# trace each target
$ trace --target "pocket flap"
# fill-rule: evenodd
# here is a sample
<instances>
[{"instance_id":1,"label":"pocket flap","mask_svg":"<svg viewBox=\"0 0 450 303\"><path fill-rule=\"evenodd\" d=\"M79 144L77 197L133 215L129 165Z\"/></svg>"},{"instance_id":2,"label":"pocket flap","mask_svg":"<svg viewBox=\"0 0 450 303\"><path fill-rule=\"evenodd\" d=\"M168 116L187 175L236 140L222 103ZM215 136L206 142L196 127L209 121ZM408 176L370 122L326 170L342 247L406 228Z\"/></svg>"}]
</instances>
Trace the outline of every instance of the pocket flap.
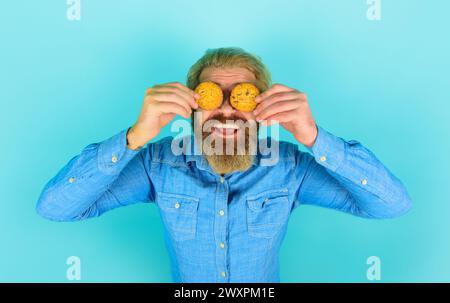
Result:
<instances>
[{"instance_id":1,"label":"pocket flap","mask_svg":"<svg viewBox=\"0 0 450 303\"><path fill-rule=\"evenodd\" d=\"M263 209L266 205L274 203L287 203L288 189L286 188L280 188L282 189L269 190L259 193L255 195L251 195L247 196L247 200L248 206L251 210L256 211Z\"/></svg>"},{"instance_id":2,"label":"pocket flap","mask_svg":"<svg viewBox=\"0 0 450 303\"><path fill-rule=\"evenodd\" d=\"M169 193L161 192L157 192L157 203L160 207L166 211L170 211L186 213L195 213L198 207L199 200L198 198L182 194Z\"/></svg>"}]
</instances>

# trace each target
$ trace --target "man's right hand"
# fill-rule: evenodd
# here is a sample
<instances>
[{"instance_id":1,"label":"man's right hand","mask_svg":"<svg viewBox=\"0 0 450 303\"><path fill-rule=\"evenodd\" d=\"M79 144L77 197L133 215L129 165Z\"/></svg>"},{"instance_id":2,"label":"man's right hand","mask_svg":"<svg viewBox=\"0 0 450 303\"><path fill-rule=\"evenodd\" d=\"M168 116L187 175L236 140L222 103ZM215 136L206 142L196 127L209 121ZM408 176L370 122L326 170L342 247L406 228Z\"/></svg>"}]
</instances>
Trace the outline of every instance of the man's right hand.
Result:
<instances>
[{"instance_id":1,"label":"man's right hand","mask_svg":"<svg viewBox=\"0 0 450 303\"><path fill-rule=\"evenodd\" d=\"M199 105L195 102L200 96L192 90L178 82L173 82L154 86L147 90L141 111L137 121L129 130L127 136L127 147L131 149L135 150L145 145L151 140L158 135L162 127L172 121L177 114L185 118L189 118L193 109L197 109Z\"/></svg>"}]
</instances>

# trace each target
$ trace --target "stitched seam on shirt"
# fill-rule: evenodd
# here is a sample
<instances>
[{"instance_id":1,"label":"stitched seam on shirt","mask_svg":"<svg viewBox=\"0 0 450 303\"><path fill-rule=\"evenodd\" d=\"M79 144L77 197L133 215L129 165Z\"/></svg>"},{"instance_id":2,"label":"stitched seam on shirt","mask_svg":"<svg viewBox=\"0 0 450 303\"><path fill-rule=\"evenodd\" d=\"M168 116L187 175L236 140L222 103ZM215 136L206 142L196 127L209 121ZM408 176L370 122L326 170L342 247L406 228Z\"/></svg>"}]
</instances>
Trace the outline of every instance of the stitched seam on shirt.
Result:
<instances>
[{"instance_id":1,"label":"stitched seam on shirt","mask_svg":"<svg viewBox=\"0 0 450 303\"><path fill-rule=\"evenodd\" d=\"M344 156L343 156L341 161L336 167L334 171L335 172L343 166L343 164L347 162L348 152L347 154L348 149L347 144L344 140L343 145L344 143Z\"/></svg>"},{"instance_id":2,"label":"stitched seam on shirt","mask_svg":"<svg viewBox=\"0 0 450 303\"><path fill-rule=\"evenodd\" d=\"M301 181L299 181L295 173L293 174L294 176L294 178L299 187L298 188L298 196L296 199L299 203L297 206L297 207L303 204L303 203L300 199L300 192L304 182L306 171L307 173L315 160L314 157L311 157L309 163L306 168ZM296 167L297 167L298 163L294 163L294 172ZM295 201L294 202L295 204Z\"/></svg>"},{"instance_id":3,"label":"stitched seam on shirt","mask_svg":"<svg viewBox=\"0 0 450 303\"><path fill-rule=\"evenodd\" d=\"M167 164L174 167L186 167L187 169L188 165L186 164L175 162L164 160L154 159L156 160L152 160L152 163L154 163Z\"/></svg>"},{"instance_id":4,"label":"stitched seam on shirt","mask_svg":"<svg viewBox=\"0 0 450 303\"><path fill-rule=\"evenodd\" d=\"M142 158L142 162L144 167L144 170L149 182L150 186L154 187L153 188L153 191L155 191L154 185L152 183L151 177L150 177L152 173L152 168L153 170L151 163L150 163L149 171L147 171L146 166L144 154L143 156L141 152L137 155ZM151 199L150 195L152 191L152 188L150 188L150 193L147 195L150 202L155 202L156 198L157 197L153 197L153 199ZM146 151L147 154L149 154L152 147L150 146L149 146Z\"/></svg>"},{"instance_id":5,"label":"stitched seam on shirt","mask_svg":"<svg viewBox=\"0 0 450 303\"><path fill-rule=\"evenodd\" d=\"M276 198L288 196L289 193L288 188L289 187L284 187L280 188L273 189L267 190L265 190L257 194L247 195L245 196L247 200L253 201L258 200L262 197L266 196L273 193L279 193L281 194L274 196L276 197L271 196L274 198Z\"/></svg>"}]
</instances>

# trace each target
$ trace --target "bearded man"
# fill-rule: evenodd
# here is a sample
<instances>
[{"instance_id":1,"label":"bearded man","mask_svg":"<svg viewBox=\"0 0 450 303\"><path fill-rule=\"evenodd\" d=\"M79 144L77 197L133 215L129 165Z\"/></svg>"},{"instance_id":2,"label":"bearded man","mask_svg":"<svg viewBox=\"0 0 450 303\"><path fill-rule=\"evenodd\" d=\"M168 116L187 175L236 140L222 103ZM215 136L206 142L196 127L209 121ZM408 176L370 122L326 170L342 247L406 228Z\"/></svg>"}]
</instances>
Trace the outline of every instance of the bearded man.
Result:
<instances>
[{"instance_id":1,"label":"bearded man","mask_svg":"<svg viewBox=\"0 0 450 303\"><path fill-rule=\"evenodd\" d=\"M76 221L98 216L114 208L140 202L152 203L158 207L165 229L166 242L172 265L173 281L178 282L279 282L278 252L287 230L288 220L293 211L303 204L316 205L334 209L365 218L392 218L403 214L411 208L411 201L404 186L372 153L356 140L347 141L330 133L316 124L305 94L296 89L279 84L271 85L270 73L260 58L239 48L210 49L189 69L186 86L178 82L156 85L147 90L140 115L134 125L104 141L89 145L77 156L72 159L45 186L36 207L38 213L48 219L58 221ZM173 152L173 137L167 137L155 142L151 142L176 115L192 120L195 134L182 155ZM258 126L274 124L285 127L308 152L301 151L296 144L269 139L271 147L277 145L277 161L265 162L267 155L261 152L262 139L258 139ZM253 83L262 93L256 98L257 106L252 112L241 112L230 105L230 94L234 87L242 83ZM196 101L201 97L193 90L200 82L214 82L223 91L223 101L219 108L211 110L200 109Z\"/></svg>"}]
</instances>

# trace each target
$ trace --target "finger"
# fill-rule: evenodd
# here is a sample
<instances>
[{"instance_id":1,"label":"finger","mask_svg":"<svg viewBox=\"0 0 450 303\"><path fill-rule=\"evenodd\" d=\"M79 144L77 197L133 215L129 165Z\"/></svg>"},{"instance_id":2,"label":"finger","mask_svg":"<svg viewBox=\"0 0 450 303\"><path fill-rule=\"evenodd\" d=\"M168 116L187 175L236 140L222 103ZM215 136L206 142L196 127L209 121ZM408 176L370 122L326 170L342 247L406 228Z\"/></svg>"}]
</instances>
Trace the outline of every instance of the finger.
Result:
<instances>
[{"instance_id":1,"label":"finger","mask_svg":"<svg viewBox=\"0 0 450 303\"><path fill-rule=\"evenodd\" d=\"M186 86L179 82L169 82L171 83L166 83L166 85L176 87L184 91L188 94L198 98L201 97L193 90L192 90Z\"/></svg>"},{"instance_id":2,"label":"finger","mask_svg":"<svg viewBox=\"0 0 450 303\"><path fill-rule=\"evenodd\" d=\"M185 99L192 108L197 109L198 107L198 105L195 99L192 95L193 94L188 93L185 91L173 86L164 86L164 85L157 88L157 92L166 93L174 93Z\"/></svg>"},{"instance_id":3,"label":"finger","mask_svg":"<svg viewBox=\"0 0 450 303\"><path fill-rule=\"evenodd\" d=\"M279 123L284 123L293 121L297 115L298 114L294 111L287 111L285 112L281 112L273 115L269 117L262 121L262 124L267 126Z\"/></svg>"},{"instance_id":4,"label":"finger","mask_svg":"<svg viewBox=\"0 0 450 303\"><path fill-rule=\"evenodd\" d=\"M177 114L185 118L189 118L191 114L191 111L186 110L186 108L177 103L168 101L162 101L155 104L156 109L161 113L165 114L169 114L172 113Z\"/></svg>"},{"instance_id":5,"label":"finger","mask_svg":"<svg viewBox=\"0 0 450 303\"><path fill-rule=\"evenodd\" d=\"M268 106L276 102L295 99L298 98L298 94L300 94L296 91L290 91L286 92L280 92L272 95L268 97L264 100L258 104L253 113L257 115L258 114Z\"/></svg>"},{"instance_id":6,"label":"finger","mask_svg":"<svg viewBox=\"0 0 450 303\"><path fill-rule=\"evenodd\" d=\"M166 83L168 84L163 84L157 85L153 88L159 89L163 88L164 89L168 89L172 90L173 89L184 93L192 98L196 99L200 98L200 95L195 92L187 87L183 86L182 84L172 83Z\"/></svg>"},{"instance_id":7,"label":"finger","mask_svg":"<svg viewBox=\"0 0 450 303\"><path fill-rule=\"evenodd\" d=\"M274 84L267 90L256 97L255 101L258 103L262 101L268 97L274 94L287 91L293 91L294 89L288 87L280 84Z\"/></svg>"},{"instance_id":8,"label":"finger","mask_svg":"<svg viewBox=\"0 0 450 303\"><path fill-rule=\"evenodd\" d=\"M260 122L263 126L269 126L281 123L277 120L264 120Z\"/></svg>"},{"instance_id":9,"label":"finger","mask_svg":"<svg viewBox=\"0 0 450 303\"><path fill-rule=\"evenodd\" d=\"M256 118L258 121L261 120L266 120L266 118L278 113L293 110L299 107L299 103L298 100L294 99L292 100L288 100L281 102L274 103L268 106L257 115Z\"/></svg>"},{"instance_id":10,"label":"finger","mask_svg":"<svg viewBox=\"0 0 450 303\"><path fill-rule=\"evenodd\" d=\"M168 101L176 103L184 107L187 111L191 112L192 110L188 102L177 94L170 92L154 92L152 96L157 101L161 102Z\"/></svg>"}]
</instances>

